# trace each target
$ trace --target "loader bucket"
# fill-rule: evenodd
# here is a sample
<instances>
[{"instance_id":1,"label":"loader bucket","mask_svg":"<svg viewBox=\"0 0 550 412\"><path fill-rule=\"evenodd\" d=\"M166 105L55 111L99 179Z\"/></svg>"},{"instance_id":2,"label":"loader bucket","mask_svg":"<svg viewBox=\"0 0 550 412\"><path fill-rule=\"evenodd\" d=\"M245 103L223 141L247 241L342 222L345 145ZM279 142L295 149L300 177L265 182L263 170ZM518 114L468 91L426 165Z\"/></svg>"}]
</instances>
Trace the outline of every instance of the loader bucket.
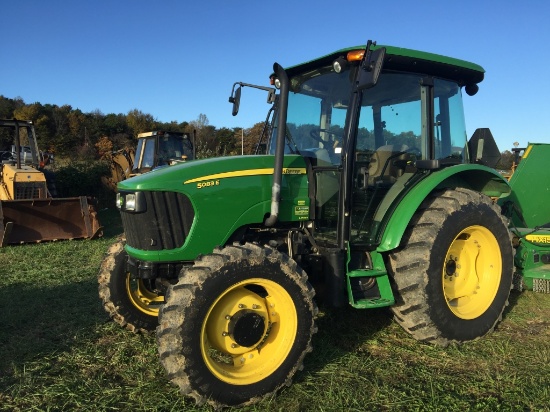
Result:
<instances>
[{"instance_id":1,"label":"loader bucket","mask_svg":"<svg viewBox=\"0 0 550 412\"><path fill-rule=\"evenodd\" d=\"M9 244L15 244L70 239L89 238L93 239L102 235L102 229L99 224L94 206L95 202L92 198L82 197L18 200L0 201L0 246L5 246Z\"/></svg>"}]
</instances>

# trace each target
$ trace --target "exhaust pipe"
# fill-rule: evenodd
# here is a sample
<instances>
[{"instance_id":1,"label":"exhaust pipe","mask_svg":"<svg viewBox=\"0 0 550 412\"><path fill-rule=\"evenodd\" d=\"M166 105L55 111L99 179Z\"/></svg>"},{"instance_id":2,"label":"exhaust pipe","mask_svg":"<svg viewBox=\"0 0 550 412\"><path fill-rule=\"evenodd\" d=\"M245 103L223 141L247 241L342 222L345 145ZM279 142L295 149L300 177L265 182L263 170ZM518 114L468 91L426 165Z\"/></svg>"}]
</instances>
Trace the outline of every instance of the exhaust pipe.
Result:
<instances>
[{"instance_id":1,"label":"exhaust pipe","mask_svg":"<svg viewBox=\"0 0 550 412\"><path fill-rule=\"evenodd\" d=\"M273 180L270 216L265 220L264 224L269 227L273 226L277 222L279 211L280 197L280 193L282 178L285 139L286 135L286 127L289 85L288 77L283 67L275 62L273 68L275 76L280 80L280 90L278 114L276 145L274 164Z\"/></svg>"}]
</instances>

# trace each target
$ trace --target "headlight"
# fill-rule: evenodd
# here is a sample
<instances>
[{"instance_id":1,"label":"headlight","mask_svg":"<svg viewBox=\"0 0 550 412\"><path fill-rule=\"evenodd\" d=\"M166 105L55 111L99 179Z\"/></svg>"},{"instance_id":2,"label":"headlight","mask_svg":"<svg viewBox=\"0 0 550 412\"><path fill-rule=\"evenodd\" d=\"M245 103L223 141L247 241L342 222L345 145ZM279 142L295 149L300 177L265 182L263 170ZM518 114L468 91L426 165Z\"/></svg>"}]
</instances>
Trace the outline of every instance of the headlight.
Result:
<instances>
[{"instance_id":1,"label":"headlight","mask_svg":"<svg viewBox=\"0 0 550 412\"><path fill-rule=\"evenodd\" d=\"M126 195L125 204L125 209L128 211L135 211L136 207L136 195L134 194L128 194Z\"/></svg>"},{"instance_id":2,"label":"headlight","mask_svg":"<svg viewBox=\"0 0 550 412\"><path fill-rule=\"evenodd\" d=\"M138 213L146 211L146 203L145 196L143 192L138 192L130 193L118 192L116 198L116 205L119 210L129 212L133 212Z\"/></svg>"}]
</instances>

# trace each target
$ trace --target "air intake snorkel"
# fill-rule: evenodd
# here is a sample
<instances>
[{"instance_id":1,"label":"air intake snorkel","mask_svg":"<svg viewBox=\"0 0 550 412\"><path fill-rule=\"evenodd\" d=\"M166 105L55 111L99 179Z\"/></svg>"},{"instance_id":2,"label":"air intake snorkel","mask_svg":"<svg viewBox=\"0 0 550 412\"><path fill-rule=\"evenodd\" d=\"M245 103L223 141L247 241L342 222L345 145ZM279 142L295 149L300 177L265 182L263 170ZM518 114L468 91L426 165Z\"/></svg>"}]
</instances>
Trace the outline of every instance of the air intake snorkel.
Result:
<instances>
[{"instance_id":1,"label":"air intake snorkel","mask_svg":"<svg viewBox=\"0 0 550 412\"><path fill-rule=\"evenodd\" d=\"M280 196L282 177L284 152L288 101L289 85L288 77L283 67L275 62L273 68L275 76L280 81L280 89L278 115L276 143L274 165L272 192L271 203L271 209L269 217L265 220L264 224L269 227L273 226L277 221L279 212Z\"/></svg>"}]
</instances>

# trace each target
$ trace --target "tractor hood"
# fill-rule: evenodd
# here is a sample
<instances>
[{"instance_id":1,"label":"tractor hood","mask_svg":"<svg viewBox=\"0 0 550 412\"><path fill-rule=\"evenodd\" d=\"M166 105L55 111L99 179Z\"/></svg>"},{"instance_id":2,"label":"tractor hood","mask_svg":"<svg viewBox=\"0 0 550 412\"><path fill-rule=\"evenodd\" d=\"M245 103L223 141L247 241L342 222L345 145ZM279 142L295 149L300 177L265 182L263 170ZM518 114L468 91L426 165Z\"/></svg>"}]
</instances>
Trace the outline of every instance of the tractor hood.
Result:
<instances>
[{"instance_id":1,"label":"tractor hood","mask_svg":"<svg viewBox=\"0 0 550 412\"><path fill-rule=\"evenodd\" d=\"M270 155L259 156L255 155L248 156L212 158L181 163L176 165L155 170L123 181L118 184L118 191L176 191L191 194L204 189L222 186L236 179L242 184L249 180L242 180L238 178L258 177L263 176L271 178L273 173L274 156ZM300 156L286 156L283 167L283 175L306 175L306 165L304 159ZM265 190L269 192L269 188L256 187L255 190Z\"/></svg>"},{"instance_id":2,"label":"tractor hood","mask_svg":"<svg viewBox=\"0 0 550 412\"><path fill-rule=\"evenodd\" d=\"M126 249L130 256L144 261L159 261L192 260L199 254L209 253L217 245L225 244L238 229L253 225L262 225L270 214L274 166L274 157L270 155L251 155L197 160L159 169L118 183L119 196L126 199L121 202L121 211L127 239ZM306 220L310 218L310 205L308 175L306 161L300 155L289 155L284 158L280 188L281 198L279 219L286 222ZM130 210L124 206L128 198L143 199L138 202L140 206ZM174 241L165 240L167 234L173 234ZM185 235L178 238L179 232Z\"/></svg>"}]
</instances>

